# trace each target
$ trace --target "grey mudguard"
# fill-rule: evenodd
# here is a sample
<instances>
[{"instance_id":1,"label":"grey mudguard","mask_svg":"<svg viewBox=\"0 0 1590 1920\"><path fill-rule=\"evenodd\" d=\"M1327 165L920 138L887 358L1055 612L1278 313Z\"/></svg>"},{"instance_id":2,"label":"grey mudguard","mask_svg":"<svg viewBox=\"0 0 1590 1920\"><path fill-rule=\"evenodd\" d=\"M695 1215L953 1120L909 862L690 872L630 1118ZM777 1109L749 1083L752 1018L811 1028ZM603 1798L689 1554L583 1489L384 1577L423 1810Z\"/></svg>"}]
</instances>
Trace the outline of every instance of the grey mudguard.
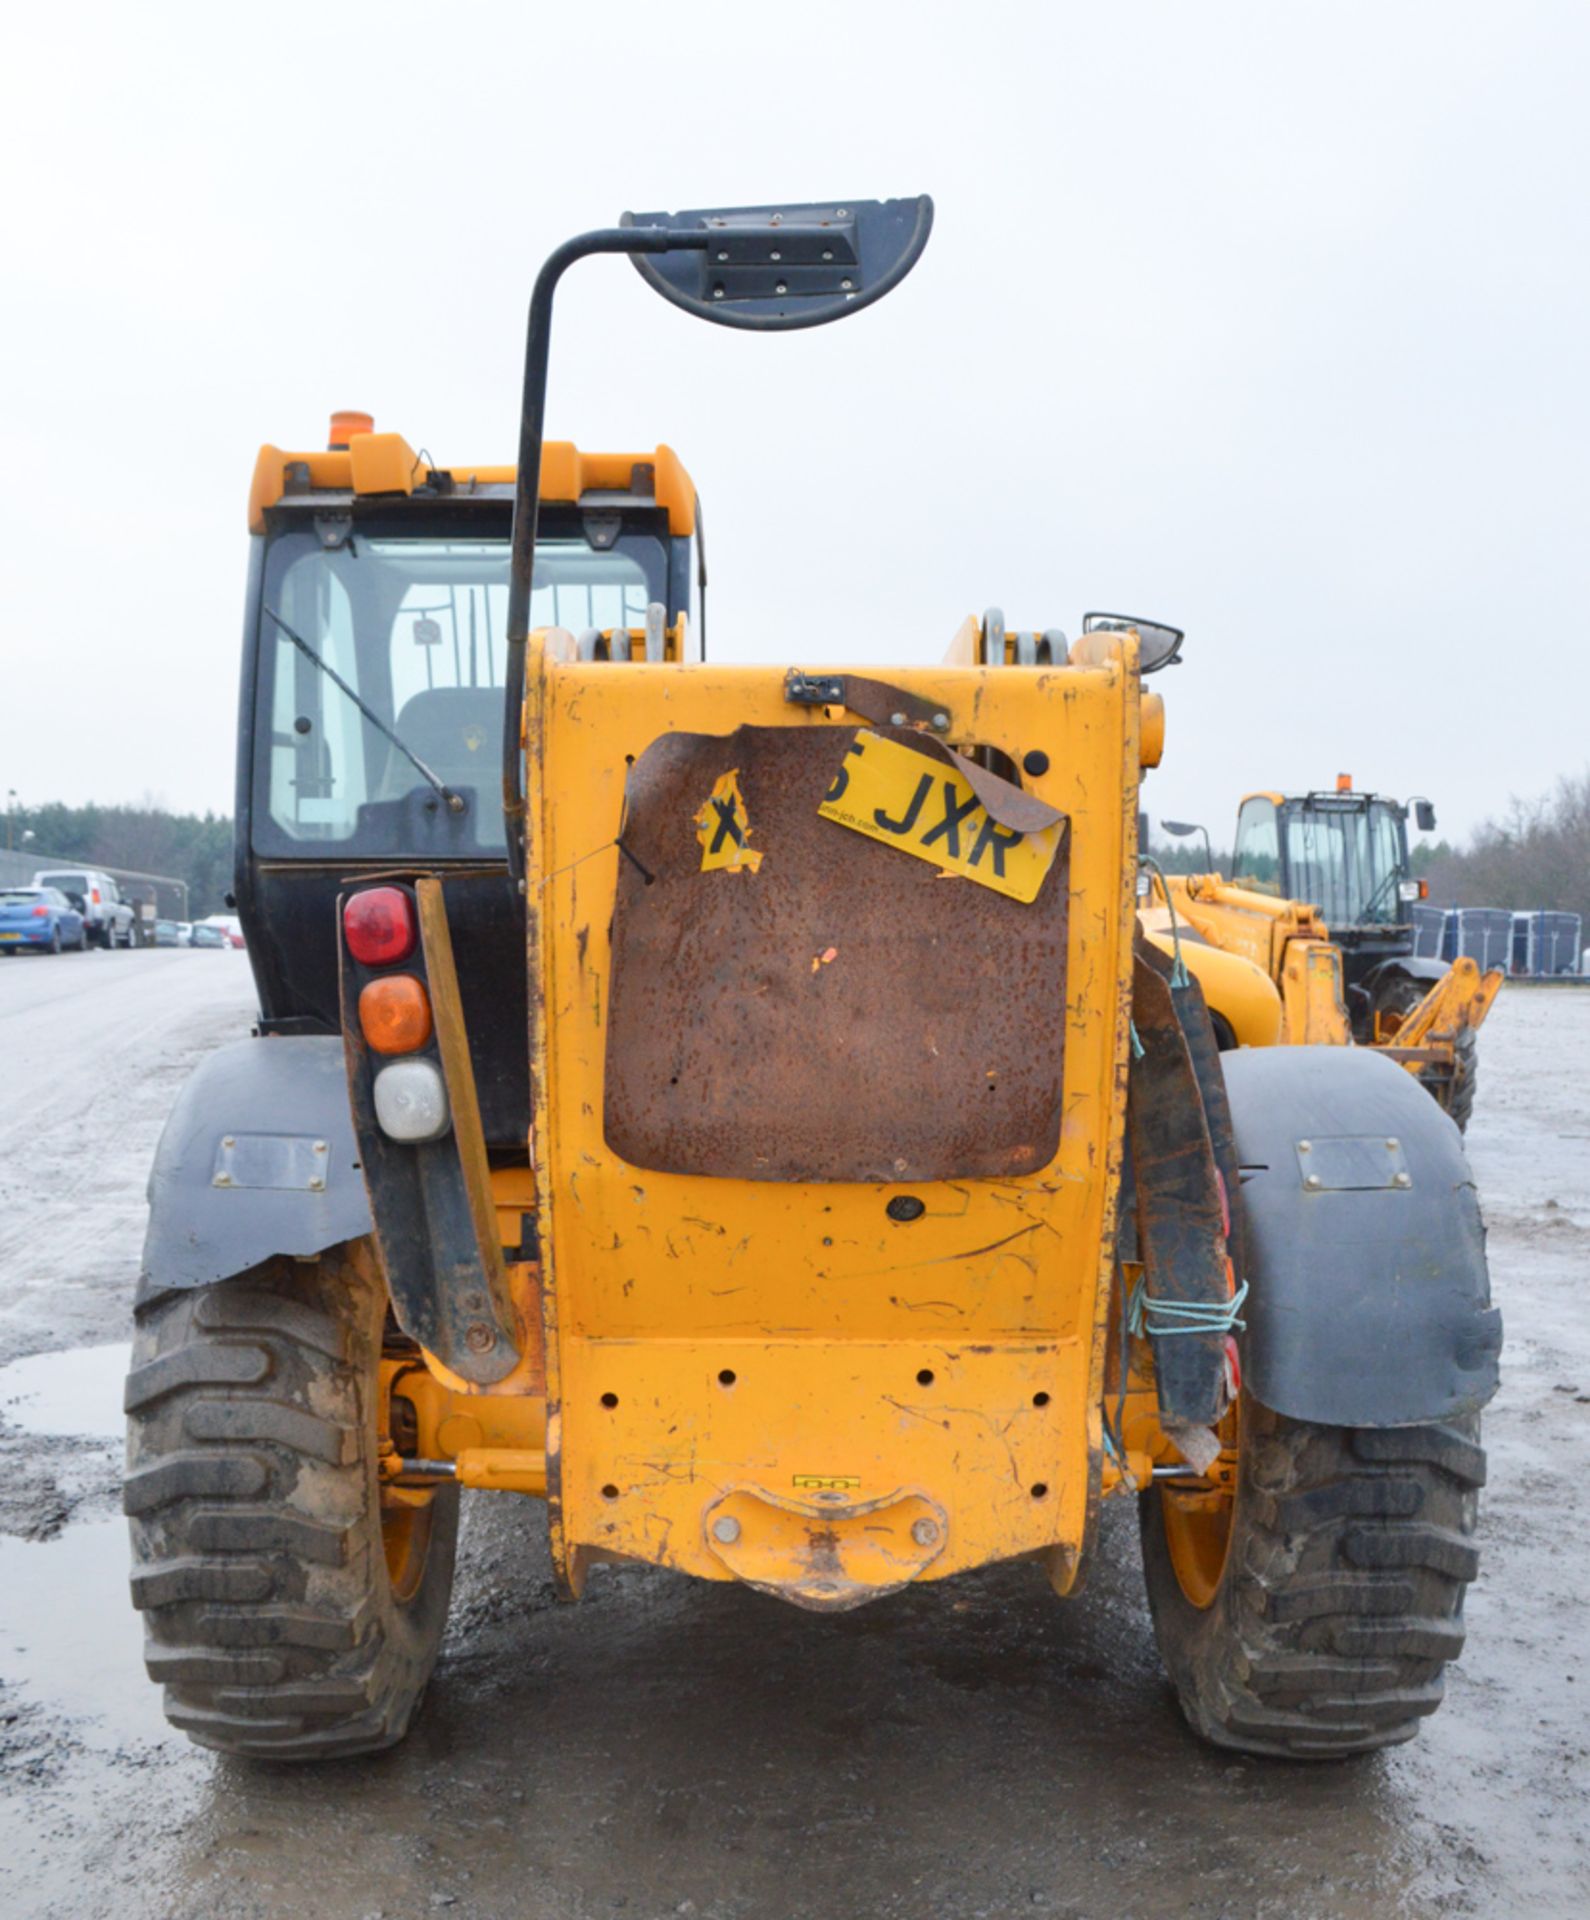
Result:
<instances>
[{"instance_id":1,"label":"grey mudguard","mask_svg":"<svg viewBox=\"0 0 1590 1920\"><path fill-rule=\"evenodd\" d=\"M352 1126L342 1039L336 1036L254 1038L229 1045L210 1055L186 1083L164 1129L149 1181L150 1218L137 1294L139 1304L162 1293L222 1281L279 1254L309 1256L370 1231L371 1217Z\"/></svg>"},{"instance_id":2,"label":"grey mudguard","mask_svg":"<svg viewBox=\"0 0 1590 1920\"><path fill-rule=\"evenodd\" d=\"M1365 985L1373 985L1386 978L1401 973L1413 980L1432 983L1445 977L1450 969L1451 962L1408 954L1389 957L1371 969L1365 980Z\"/></svg>"},{"instance_id":3,"label":"grey mudguard","mask_svg":"<svg viewBox=\"0 0 1590 1920\"><path fill-rule=\"evenodd\" d=\"M1405 1069L1368 1050L1354 1047L1279 1047L1226 1052L1222 1058L1243 1182L1248 1293L1243 1358L1245 1384L1262 1404L1292 1419L1369 1428L1436 1421L1483 1406L1497 1388L1502 1316L1491 1306L1482 1225L1473 1181L1456 1126Z\"/></svg>"}]
</instances>

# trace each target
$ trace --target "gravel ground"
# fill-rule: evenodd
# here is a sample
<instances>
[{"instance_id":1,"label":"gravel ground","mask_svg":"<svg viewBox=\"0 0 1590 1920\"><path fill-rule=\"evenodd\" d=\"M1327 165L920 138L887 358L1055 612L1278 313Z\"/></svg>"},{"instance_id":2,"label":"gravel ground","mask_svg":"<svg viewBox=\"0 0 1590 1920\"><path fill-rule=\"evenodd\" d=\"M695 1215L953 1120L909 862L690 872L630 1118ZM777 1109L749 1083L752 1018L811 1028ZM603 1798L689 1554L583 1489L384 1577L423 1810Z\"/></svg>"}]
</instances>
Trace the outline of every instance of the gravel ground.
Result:
<instances>
[{"instance_id":1,"label":"gravel ground","mask_svg":"<svg viewBox=\"0 0 1590 1920\"><path fill-rule=\"evenodd\" d=\"M1074 1916L1577 1916L1586 1912L1590 1531L1580 1491L1590 1477L1590 992L1510 989L1486 1029L1471 1151L1488 1216L1494 1284L1508 1324L1503 1389L1486 1422L1491 1468L1464 1660L1450 1671L1447 1704L1409 1748L1322 1768L1243 1761L1200 1746L1180 1723L1151 1644L1132 1514L1112 1511L1088 1591L1061 1604L1033 1569L1017 1566L897 1596L836 1620L807 1616L754 1593L637 1569L600 1569L579 1608L552 1601L538 1506L469 1495L450 1633L424 1713L406 1746L377 1760L297 1770L253 1767L205 1754L165 1731L126 1597L126 1533L117 1516L119 1390L147 1167L174 1090L205 1049L247 1030L253 1000L241 955L158 951L0 964L0 1252L0 1912L9 1920L238 1920L313 1913L320 1920L417 1920L448 1909L479 1916L700 1916L702 1920L959 1920L1040 1912Z\"/></svg>"}]
</instances>

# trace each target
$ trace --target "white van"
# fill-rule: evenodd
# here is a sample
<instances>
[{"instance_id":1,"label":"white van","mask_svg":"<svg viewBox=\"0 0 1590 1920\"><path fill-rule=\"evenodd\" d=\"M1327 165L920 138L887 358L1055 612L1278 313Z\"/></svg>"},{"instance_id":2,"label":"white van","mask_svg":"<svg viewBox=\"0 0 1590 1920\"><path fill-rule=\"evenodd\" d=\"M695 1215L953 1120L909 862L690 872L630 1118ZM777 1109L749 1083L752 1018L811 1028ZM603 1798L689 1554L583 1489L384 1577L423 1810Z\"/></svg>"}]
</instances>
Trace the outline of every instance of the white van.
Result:
<instances>
[{"instance_id":1,"label":"white van","mask_svg":"<svg viewBox=\"0 0 1590 1920\"><path fill-rule=\"evenodd\" d=\"M82 906L88 940L103 947L132 947L134 943L134 916L132 906L124 901L113 878L103 871L84 867L40 870L33 875L33 885L54 887Z\"/></svg>"}]
</instances>

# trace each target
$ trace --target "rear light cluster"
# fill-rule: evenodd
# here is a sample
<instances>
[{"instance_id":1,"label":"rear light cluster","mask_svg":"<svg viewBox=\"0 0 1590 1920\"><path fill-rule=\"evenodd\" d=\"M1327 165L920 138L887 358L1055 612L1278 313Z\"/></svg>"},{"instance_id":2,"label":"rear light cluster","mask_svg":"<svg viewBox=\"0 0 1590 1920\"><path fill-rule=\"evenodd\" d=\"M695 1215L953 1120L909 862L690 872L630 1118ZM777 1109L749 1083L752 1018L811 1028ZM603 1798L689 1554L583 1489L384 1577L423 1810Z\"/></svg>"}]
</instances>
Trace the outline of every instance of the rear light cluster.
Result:
<instances>
[{"instance_id":1,"label":"rear light cluster","mask_svg":"<svg viewBox=\"0 0 1590 1920\"><path fill-rule=\"evenodd\" d=\"M426 982L411 972L383 972L363 985L356 1004L362 1034L371 1052L388 1058L374 1075L372 1094L378 1124L391 1139L419 1145L445 1136L451 1124L445 1081L434 1057L416 1057L430 1042L435 1026ZM350 955L365 968L399 967L413 956L418 944L418 926L412 897L399 887L369 887L349 897L343 908L343 933Z\"/></svg>"}]
</instances>

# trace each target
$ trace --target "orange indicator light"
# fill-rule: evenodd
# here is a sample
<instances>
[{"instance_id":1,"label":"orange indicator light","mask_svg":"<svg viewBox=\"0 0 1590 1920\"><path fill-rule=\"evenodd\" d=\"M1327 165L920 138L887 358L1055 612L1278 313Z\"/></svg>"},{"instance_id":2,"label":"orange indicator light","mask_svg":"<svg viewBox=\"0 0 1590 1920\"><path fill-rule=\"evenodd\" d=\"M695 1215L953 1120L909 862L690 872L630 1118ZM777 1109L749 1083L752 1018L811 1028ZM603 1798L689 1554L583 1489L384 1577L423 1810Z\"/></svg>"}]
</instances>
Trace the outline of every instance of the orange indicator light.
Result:
<instances>
[{"instance_id":1,"label":"orange indicator light","mask_svg":"<svg viewBox=\"0 0 1590 1920\"><path fill-rule=\"evenodd\" d=\"M423 983L411 974L387 975L371 981L361 990L358 1006L360 1022L366 1040L373 1051L384 1054L411 1053L425 1045L433 1030L432 1009Z\"/></svg>"}]
</instances>

